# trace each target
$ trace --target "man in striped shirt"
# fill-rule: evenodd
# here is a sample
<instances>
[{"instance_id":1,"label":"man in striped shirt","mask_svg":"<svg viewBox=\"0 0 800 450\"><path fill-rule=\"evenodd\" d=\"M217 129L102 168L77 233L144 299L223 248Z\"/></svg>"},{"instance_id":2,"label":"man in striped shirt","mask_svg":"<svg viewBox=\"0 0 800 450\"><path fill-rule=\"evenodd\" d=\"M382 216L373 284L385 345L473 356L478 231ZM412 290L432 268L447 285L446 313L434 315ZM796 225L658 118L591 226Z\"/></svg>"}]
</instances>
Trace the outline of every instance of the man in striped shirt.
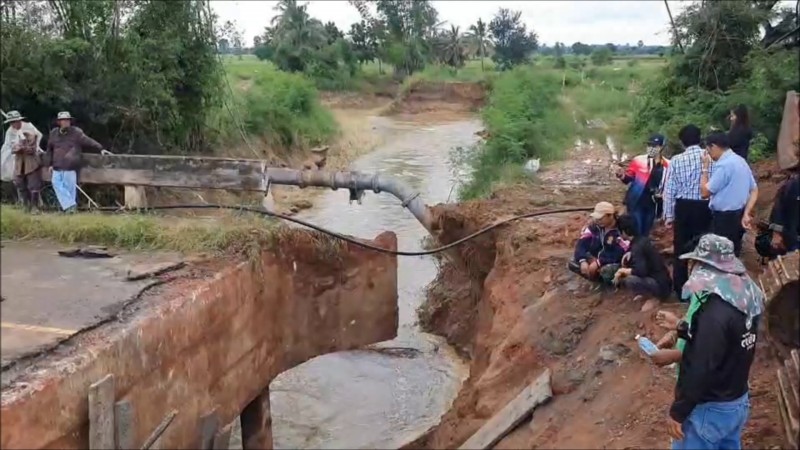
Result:
<instances>
[{"instance_id":1,"label":"man in striped shirt","mask_svg":"<svg viewBox=\"0 0 800 450\"><path fill-rule=\"evenodd\" d=\"M700 147L701 137L701 130L696 125L687 125L680 130L679 139L685 148L684 152L672 158L668 168L663 193L663 218L667 227L671 227L673 232L673 290L681 299L681 290L688 277L687 263L679 259L680 255L691 251L696 241L710 230L711 216L708 200L702 198L700 181L705 150ZM714 169L710 166L709 171Z\"/></svg>"}]
</instances>

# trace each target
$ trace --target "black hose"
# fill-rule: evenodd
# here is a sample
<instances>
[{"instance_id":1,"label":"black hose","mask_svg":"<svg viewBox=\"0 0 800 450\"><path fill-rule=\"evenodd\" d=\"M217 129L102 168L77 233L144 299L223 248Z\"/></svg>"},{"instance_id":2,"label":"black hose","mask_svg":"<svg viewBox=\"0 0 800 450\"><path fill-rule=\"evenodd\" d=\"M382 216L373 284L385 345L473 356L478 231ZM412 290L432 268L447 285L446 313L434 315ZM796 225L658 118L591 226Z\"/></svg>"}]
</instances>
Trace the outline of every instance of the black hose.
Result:
<instances>
[{"instance_id":1,"label":"black hose","mask_svg":"<svg viewBox=\"0 0 800 450\"><path fill-rule=\"evenodd\" d=\"M372 245L351 237L335 232L305 221L278 213L270 212L254 207L210 204L196 205L180 205L152 206L136 210L142 212L149 210L192 209L223 209L245 211L276 218L288 221L323 233L361 247L382 253L400 256L421 256L432 255L450 249L503 225L522 219L554 214L592 211L594 207L582 207L558 209L539 211L511 217L495 223L446 245L434 249L414 252L406 251L395 251ZM98 208L80 208L86 211L105 211L122 212L127 211L116 207L100 207Z\"/></svg>"}]
</instances>

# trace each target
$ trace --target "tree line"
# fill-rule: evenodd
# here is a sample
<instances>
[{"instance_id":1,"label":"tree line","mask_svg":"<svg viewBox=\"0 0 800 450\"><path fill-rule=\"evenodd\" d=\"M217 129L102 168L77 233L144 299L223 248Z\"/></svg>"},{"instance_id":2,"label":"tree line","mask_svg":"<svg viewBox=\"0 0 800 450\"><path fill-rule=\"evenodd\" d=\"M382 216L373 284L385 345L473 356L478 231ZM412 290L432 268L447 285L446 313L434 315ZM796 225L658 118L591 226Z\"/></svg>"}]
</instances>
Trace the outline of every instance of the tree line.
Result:
<instances>
[{"instance_id":1,"label":"tree line","mask_svg":"<svg viewBox=\"0 0 800 450\"><path fill-rule=\"evenodd\" d=\"M114 151L135 153L196 152L207 150L213 138L206 125L209 114L220 105L225 94L222 69L217 57L214 18L207 0L160 1L156 0L1 0L0 5L0 104L3 110L17 109L44 132L59 111L68 109L87 133Z\"/></svg>"}]
</instances>

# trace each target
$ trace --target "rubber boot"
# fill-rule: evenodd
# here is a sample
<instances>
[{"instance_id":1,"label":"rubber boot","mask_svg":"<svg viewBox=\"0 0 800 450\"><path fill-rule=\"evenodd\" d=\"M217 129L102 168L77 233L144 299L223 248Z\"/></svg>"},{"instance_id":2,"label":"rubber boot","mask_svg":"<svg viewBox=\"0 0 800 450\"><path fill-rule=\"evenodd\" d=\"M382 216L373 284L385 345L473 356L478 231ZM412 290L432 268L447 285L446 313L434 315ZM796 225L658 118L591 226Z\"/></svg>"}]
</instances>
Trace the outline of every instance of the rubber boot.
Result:
<instances>
[{"instance_id":1,"label":"rubber boot","mask_svg":"<svg viewBox=\"0 0 800 450\"><path fill-rule=\"evenodd\" d=\"M18 201L25 211L29 212L31 208L30 204L30 200L28 192L26 189L17 189L18 197Z\"/></svg>"},{"instance_id":2,"label":"rubber boot","mask_svg":"<svg viewBox=\"0 0 800 450\"><path fill-rule=\"evenodd\" d=\"M30 196L31 206L31 214L40 214L41 210L40 208L42 204L41 197L41 192L31 192Z\"/></svg>"}]
</instances>

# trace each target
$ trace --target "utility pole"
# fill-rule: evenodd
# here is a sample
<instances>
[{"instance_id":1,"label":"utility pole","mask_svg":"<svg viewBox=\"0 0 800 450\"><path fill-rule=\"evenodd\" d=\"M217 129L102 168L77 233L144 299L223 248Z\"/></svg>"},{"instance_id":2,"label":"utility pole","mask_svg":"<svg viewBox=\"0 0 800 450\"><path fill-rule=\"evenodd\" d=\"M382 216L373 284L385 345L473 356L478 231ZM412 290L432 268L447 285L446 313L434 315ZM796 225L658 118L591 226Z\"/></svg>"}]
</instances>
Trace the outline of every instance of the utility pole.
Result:
<instances>
[{"instance_id":1,"label":"utility pole","mask_svg":"<svg viewBox=\"0 0 800 450\"><path fill-rule=\"evenodd\" d=\"M685 53L684 49L681 42L670 8L667 0L663 0L665 5L668 13L672 28L675 40L681 52L681 53Z\"/></svg>"}]
</instances>

